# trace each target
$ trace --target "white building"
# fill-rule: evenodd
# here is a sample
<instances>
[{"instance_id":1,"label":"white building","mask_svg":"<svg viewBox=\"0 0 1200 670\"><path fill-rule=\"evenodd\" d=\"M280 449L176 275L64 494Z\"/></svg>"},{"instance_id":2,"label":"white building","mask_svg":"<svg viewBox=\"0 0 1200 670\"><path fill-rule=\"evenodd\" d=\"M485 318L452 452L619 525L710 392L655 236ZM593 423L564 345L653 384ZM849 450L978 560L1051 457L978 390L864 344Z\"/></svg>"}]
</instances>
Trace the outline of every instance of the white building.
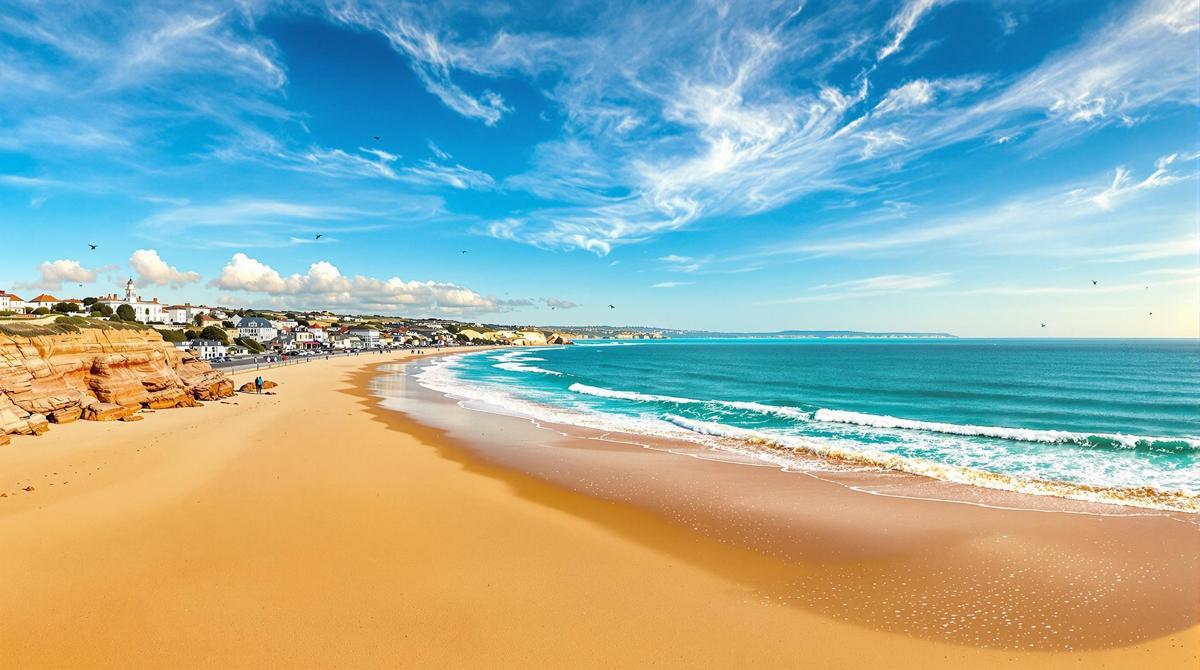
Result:
<instances>
[{"instance_id":1,"label":"white building","mask_svg":"<svg viewBox=\"0 0 1200 670\"><path fill-rule=\"evenodd\" d=\"M340 350L355 350L363 348L363 342L357 337L346 335L334 340L331 345L333 349Z\"/></svg>"},{"instance_id":2,"label":"white building","mask_svg":"<svg viewBox=\"0 0 1200 670\"><path fill-rule=\"evenodd\" d=\"M51 311L55 305L62 301L49 294L41 294L27 302L27 310L31 312L36 309L40 308L44 308Z\"/></svg>"},{"instance_id":3,"label":"white building","mask_svg":"<svg viewBox=\"0 0 1200 670\"><path fill-rule=\"evenodd\" d=\"M317 339L317 334L310 328L302 326L298 326L290 333L289 348L304 350L305 349L316 349L322 347L322 340ZM323 331L320 332L323 336Z\"/></svg>"},{"instance_id":4,"label":"white building","mask_svg":"<svg viewBox=\"0 0 1200 670\"><path fill-rule=\"evenodd\" d=\"M16 295L0 290L0 311L11 311L17 313L26 313L27 304L23 299Z\"/></svg>"},{"instance_id":5,"label":"white building","mask_svg":"<svg viewBox=\"0 0 1200 670\"><path fill-rule=\"evenodd\" d=\"M182 350L191 350L195 351L201 360L209 360L225 356L228 351L228 346L218 340L204 339L196 339L188 341L176 343L175 346Z\"/></svg>"},{"instance_id":6,"label":"white building","mask_svg":"<svg viewBox=\"0 0 1200 670\"><path fill-rule=\"evenodd\" d=\"M270 321L261 317L244 317L237 322L238 333L238 337L251 339L261 343L267 342L273 339L278 335L278 331Z\"/></svg>"},{"instance_id":7,"label":"white building","mask_svg":"<svg viewBox=\"0 0 1200 670\"><path fill-rule=\"evenodd\" d=\"M156 299L145 301L138 295L133 281L130 277L126 285L124 298L118 297L115 293L100 298L96 303L107 305L115 312L122 305L128 305L133 309L136 320L146 323L166 323L168 318L163 305Z\"/></svg>"},{"instance_id":8,"label":"white building","mask_svg":"<svg viewBox=\"0 0 1200 670\"><path fill-rule=\"evenodd\" d=\"M188 303L181 305L175 305L165 308L166 313L169 323L176 324L193 324L196 317L203 314L210 314L212 309L204 306L193 306Z\"/></svg>"},{"instance_id":9,"label":"white building","mask_svg":"<svg viewBox=\"0 0 1200 670\"><path fill-rule=\"evenodd\" d=\"M363 327L356 327L349 330L349 335L357 338L362 342L364 347L379 347L381 343L381 335L380 331L374 329Z\"/></svg>"}]
</instances>

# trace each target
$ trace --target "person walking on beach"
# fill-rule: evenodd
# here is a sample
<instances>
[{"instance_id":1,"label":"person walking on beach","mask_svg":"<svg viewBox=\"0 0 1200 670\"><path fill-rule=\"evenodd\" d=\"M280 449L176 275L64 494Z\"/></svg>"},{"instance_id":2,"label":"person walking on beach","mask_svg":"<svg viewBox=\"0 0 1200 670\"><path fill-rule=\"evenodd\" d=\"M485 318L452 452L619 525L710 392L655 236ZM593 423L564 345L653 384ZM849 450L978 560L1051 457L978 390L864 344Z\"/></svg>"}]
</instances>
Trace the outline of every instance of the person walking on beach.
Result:
<instances>
[{"instance_id":1,"label":"person walking on beach","mask_svg":"<svg viewBox=\"0 0 1200 670\"><path fill-rule=\"evenodd\" d=\"M264 380L262 376L258 376L255 380L256 393L261 394L264 386Z\"/></svg>"}]
</instances>

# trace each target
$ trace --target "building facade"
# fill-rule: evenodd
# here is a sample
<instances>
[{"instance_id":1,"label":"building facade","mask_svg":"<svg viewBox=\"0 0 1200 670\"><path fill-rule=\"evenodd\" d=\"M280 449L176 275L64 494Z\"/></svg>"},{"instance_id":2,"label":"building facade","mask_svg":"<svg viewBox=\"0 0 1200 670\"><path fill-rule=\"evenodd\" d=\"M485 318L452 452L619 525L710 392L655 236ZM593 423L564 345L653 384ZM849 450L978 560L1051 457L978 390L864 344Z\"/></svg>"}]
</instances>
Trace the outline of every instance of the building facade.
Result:
<instances>
[{"instance_id":1,"label":"building facade","mask_svg":"<svg viewBox=\"0 0 1200 670\"><path fill-rule=\"evenodd\" d=\"M146 323L167 323L167 315L164 310L164 306L155 299L146 302L138 295L133 280L129 277L125 289L125 293L123 297L113 294L101 297L96 303L106 305L115 311L122 305L128 305L133 309L136 320Z\"/></svg>"},{"instance_id":2,"label":"building facade","mask_svg":"<svg viewBox=\"0 0 1200 670\"><path fill-rule=\"evenodd\" d=\"M261 343L268 342L276 338L279 332L270 321L262 317L244 317L237 323L238 333L238 337L251 339Z\"/></svg>"},{"instance_id":3,"label":"building facade","mask_svg":"<svg viewBox=\"0 0 1200 670\"><path fill-rule=\"evenodd\" d=\"M194 323L197 316L210 314L212 309L204 306L194 306L189 303L181 305L175 305L165 308L168 323L184 325Z\"/></svg>"},{"instance_id":4,"label":"building facade","mask_svg":"<svg viewBox=\"0 0 1200 670\"><path fill-rule=\"evenodd\" d=\"M176 343L175 345L178 349L195 351L198 357L202 360L210 360L225 356L228 352L228 346L218 340L202 339L196 339L188 341Z\"/></svg>"},{"instance_id":5,"label":"building facade","mask_svg":"<svg viewBox=\"0 0 1200 670\"><path fill-rule=\"evenodd\" d=\"M4 291L0 291L0 311L10 311L22 314L26 312L27 306L26 302L18 296Z\"/></svg>"}]
</instances>

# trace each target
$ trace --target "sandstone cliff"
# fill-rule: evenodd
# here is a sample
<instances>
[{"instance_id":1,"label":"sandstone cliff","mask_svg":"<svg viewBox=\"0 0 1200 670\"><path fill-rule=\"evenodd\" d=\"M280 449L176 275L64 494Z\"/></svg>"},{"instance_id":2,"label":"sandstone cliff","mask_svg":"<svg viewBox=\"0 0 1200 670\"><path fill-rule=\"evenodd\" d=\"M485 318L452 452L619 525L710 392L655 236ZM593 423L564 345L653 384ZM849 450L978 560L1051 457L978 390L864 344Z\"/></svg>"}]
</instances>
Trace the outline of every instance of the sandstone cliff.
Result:
<instances>
[{"instance_id":1,"label":"sandstone cliff","mask_svg":"<svg viewBox=\"0 0 1200 670\"><path fill-rule=\"evenodd\" d=\"M165 342L152 330L111 330L84 328L76 332L31 336L0 334L0 444L5 443L5 434L38 434L46 431L51 423L67 423L81 418L91 420L118 420L144 408L159 409L197 405L199 400L210 400L233 395L233 383L222 373L215 371L207 364Z\"/></svg>"}]
</instances>

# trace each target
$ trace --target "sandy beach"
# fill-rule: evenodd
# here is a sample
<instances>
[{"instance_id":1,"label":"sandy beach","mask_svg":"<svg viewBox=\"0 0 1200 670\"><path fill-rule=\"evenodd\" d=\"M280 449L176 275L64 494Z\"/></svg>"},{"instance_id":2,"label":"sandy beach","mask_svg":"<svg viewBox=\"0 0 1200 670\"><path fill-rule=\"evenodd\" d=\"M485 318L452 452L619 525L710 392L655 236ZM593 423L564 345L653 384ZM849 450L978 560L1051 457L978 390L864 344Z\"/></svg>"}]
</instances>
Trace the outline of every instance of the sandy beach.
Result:
<instances>
[{"instance_id":1,"label":"sandy beach","mask_svg":"<svg viewBox=\"0 0 1200 670\"><path fill-rule=\"evenodd\" d=\"M1167 516L1110 518L1058 512L1003 512L934 501L904 501L811 482L806 528L822 530L804 538L780 528L756 527L740 542L730 536L742 517L697 512L684 523L660 503L673 489L642 487L647 495L615 500L622 488L598 480L572 486L567 466L587 459L588 448L557 450L571 456L538 473L533 464L484 459L468 442L488 432L468 411L456 430L418 424L404 414L380 408L370 389L380 367L407 355L349 357L272 370L265 377L281 384L274 395L245 395L195 408L148 413L140 423L74 423L0 450L0 657L5 667L1035 667L1194 667L1200 660L1195 583L1186 581L1198 546L1196 525ZM1104 643L1084 635L1075 651L1021 650L1016 640L986 650L966 639L939 641L915 628L848 613L920 591L925 576L977 573L1003 552L1036 573L1013 588L1012 616L1053 608L1072 593L1105 591L1116 602L1135 602L1145 626ZM1146 565L1135 584L1119 584L1105 571L1081 581L1080 572L1032 557L1035 540L1061 553L1079 550L1079 564ZM966 545L953 526L991 539L986 523L1013 529L1020 541L1000 548ZM629 448L629 474L646 454L712 468L713 481L746 468ZM880 595L877 578L902 565L913 568L913 582ZM859 530L888 513L898 521L870 529L877 541L849 553ZM838 565L837 579L823 580L795 558L806 551L823 565ZM798 592L819 593L844 605L836 609L784 597ZM922 526L920 506L936 505L947 526ZM945 596L969 603L974 593L945 589Z\"/></svg>"}]
</instances>

